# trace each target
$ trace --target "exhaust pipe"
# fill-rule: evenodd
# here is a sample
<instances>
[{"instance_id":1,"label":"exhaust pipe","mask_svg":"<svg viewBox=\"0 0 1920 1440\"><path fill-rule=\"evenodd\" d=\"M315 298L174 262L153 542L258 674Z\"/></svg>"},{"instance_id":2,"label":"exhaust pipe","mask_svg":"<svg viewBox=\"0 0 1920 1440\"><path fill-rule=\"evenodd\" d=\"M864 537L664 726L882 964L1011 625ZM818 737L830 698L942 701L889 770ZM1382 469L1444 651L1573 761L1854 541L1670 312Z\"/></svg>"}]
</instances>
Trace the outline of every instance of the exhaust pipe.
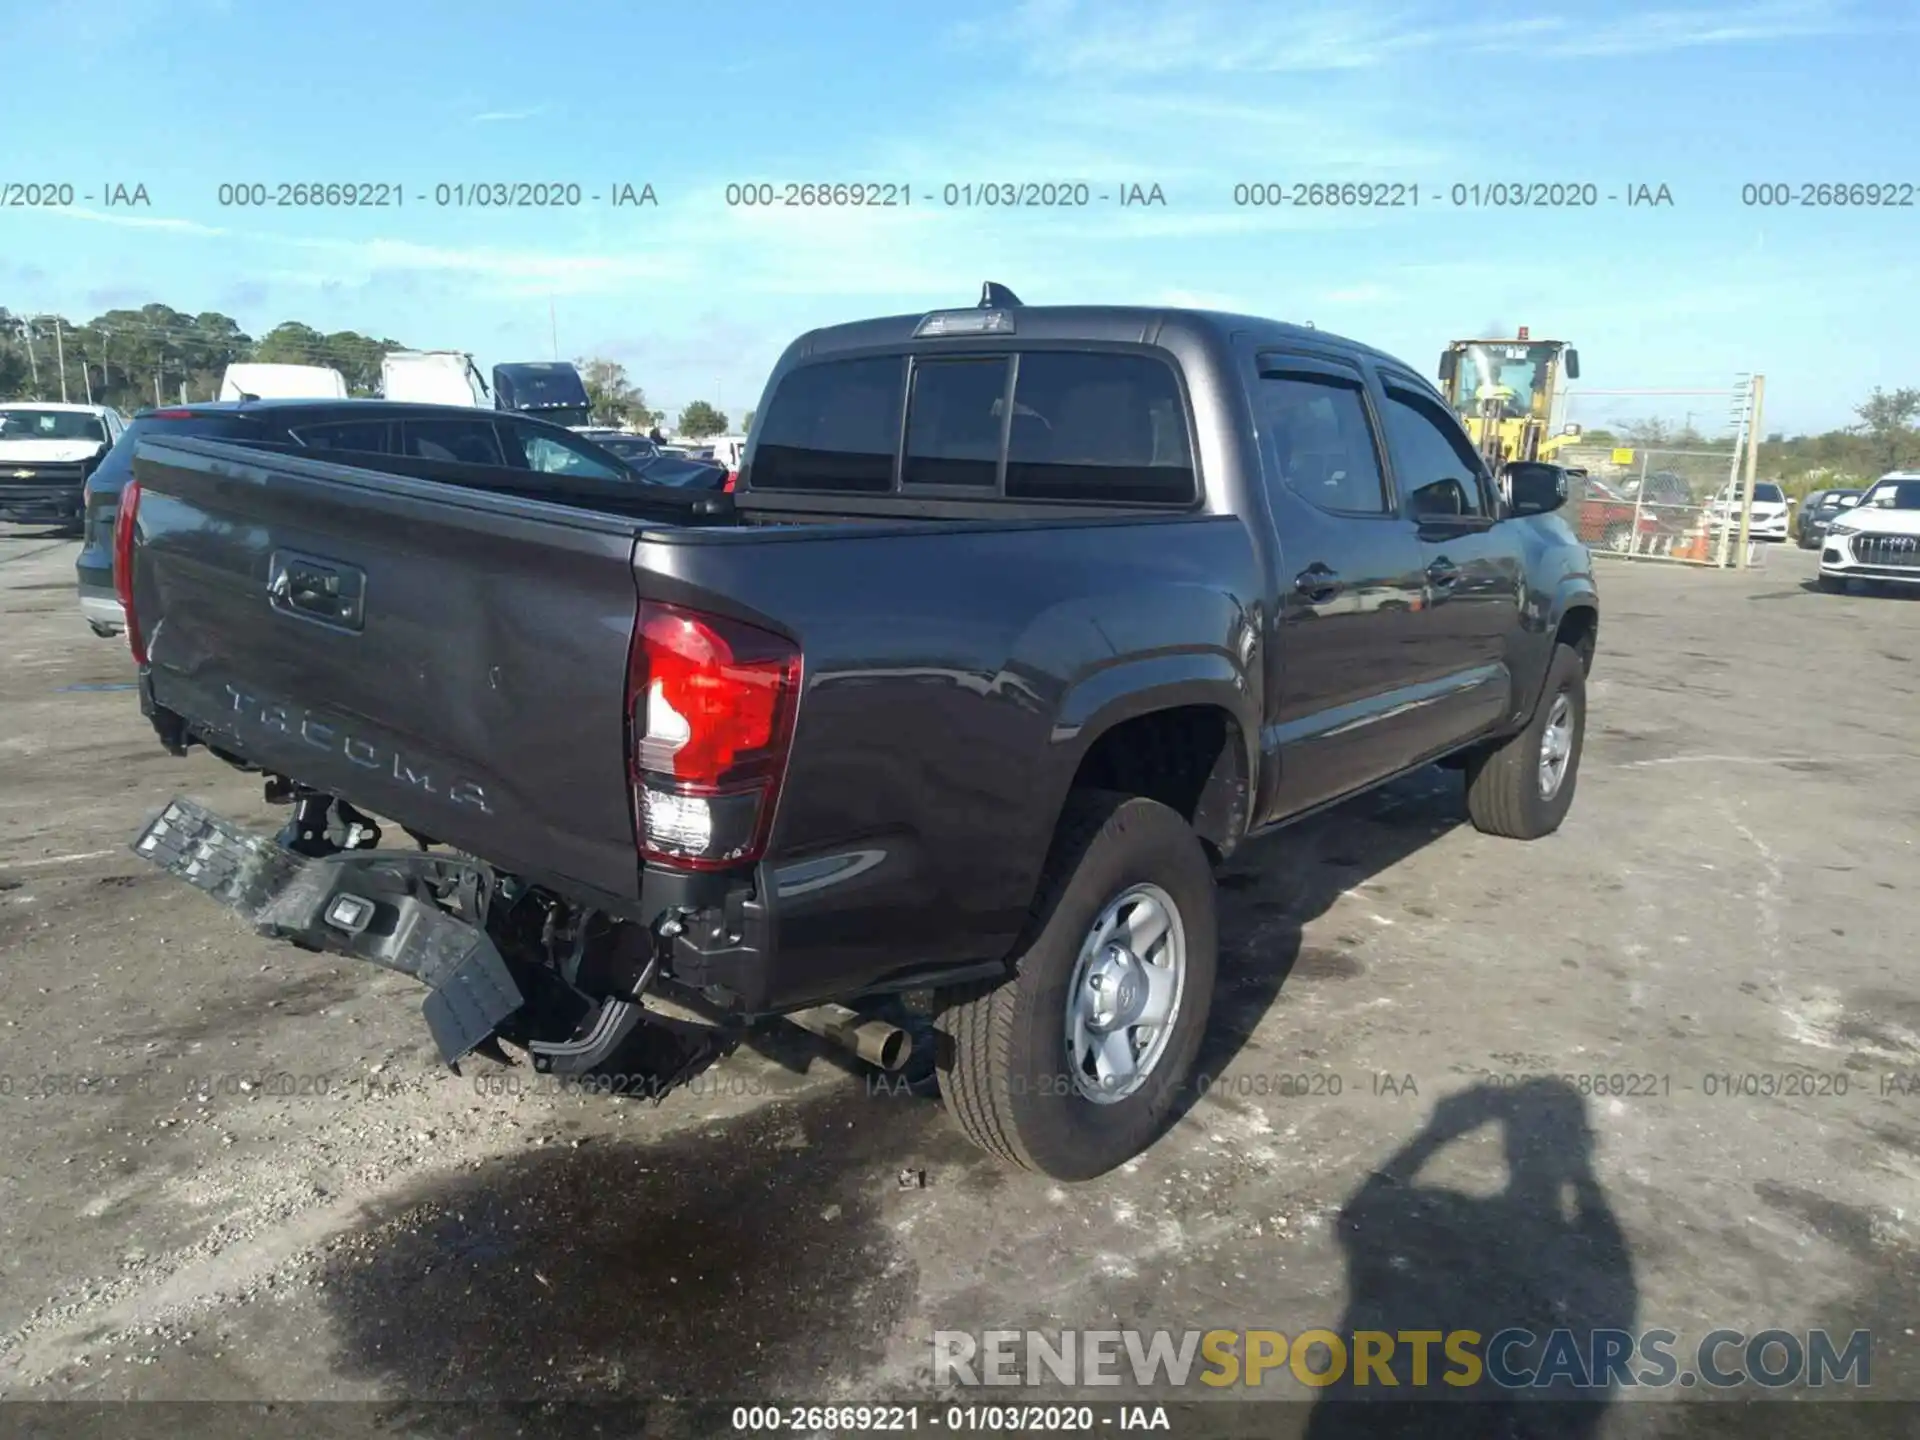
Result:
<instances>
[{"instance_id":1,"label":"exhaust pipe","mask_svg":"<svg viewBox=\"0 0 1920 1440\"><path fill-rule=\"evenodd\" d=\"M912 1054L912 1038L906 1030L878 1019L869 1019L846 1007L835 1004L828 1004L785 1014L783 1018L814 1035L837 1045L869 1063L889 1072L898 1071Z\"/></svg>"}]
</instances>

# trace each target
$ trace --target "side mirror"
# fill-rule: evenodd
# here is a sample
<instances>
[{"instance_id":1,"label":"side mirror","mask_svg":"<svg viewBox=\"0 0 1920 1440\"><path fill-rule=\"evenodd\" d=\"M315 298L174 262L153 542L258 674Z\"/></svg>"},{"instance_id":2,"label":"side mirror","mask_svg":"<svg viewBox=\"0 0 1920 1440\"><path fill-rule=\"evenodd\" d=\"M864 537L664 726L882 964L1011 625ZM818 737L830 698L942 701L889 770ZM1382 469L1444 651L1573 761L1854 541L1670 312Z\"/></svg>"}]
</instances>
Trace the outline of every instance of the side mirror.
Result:
<instances>
[{"instance_id":1,"label":"side mirror","mask_svg":"<svg viewBox=\"0 0 1920 1440\"><path fill-rule=\"evenodd\" d=\"M1534 461L1513 461L1504 465L1500 473L1502 489L1505 493L1510 513L1516 516L1542 514L1558 510L1567 500L1567 471L1560 466Z\"/></svg>"},{"instance_id":2,"label":"side mirror","mask_svg":"<svg viewBox=\"0 0 1920 1440\"><path fill-rule=\"evenodd\" d=\"M1450 349L1443 352L1438 367L1438 376L1444 385L1449 385L1454 381L1458 359L1458 352Z\"/></svg>"},{"instance_id":3,"label":"side mirror","mask_svg":"<svg viewBox=\"0 0 1920 1440\"><path fill-rule=\"evenodd\" d=\"M1579 360L1577 350L1570 348L1565 351L1564 361L1566 377L1577 380L1580 375Z\"/></svg>"},{"instance_id":4,"label":"side mirror","mask_svg":"<svg viewBox=\"0 0 1920 1440\"><path fill-rule=\"evenodd\" d=\"M1857 496L1844 496L1839 501L1840 508L1851 508L1858 505L1861 497Z\"/></svg>"}]
</instances>

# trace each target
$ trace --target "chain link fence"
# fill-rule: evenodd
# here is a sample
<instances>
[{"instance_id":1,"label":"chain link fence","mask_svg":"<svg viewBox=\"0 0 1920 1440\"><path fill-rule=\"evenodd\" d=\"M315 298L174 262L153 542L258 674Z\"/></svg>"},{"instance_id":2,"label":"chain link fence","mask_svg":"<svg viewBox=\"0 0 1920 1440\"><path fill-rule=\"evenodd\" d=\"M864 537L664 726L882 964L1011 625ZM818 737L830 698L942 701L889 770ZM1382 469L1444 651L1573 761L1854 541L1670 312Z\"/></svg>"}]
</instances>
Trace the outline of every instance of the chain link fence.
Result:
<instances>
[{"instance_id":1,"label":"chain link fence","mask_svg":"<svg viewBox=\"0 0 1920 1440\"><path fill-rule=\"evenodd\" d=\"M1760 558L1760 541L1787 538L1790 513L1780 488L1758 476L1751 508L1745 494L1743 467L1757 414L1758 380L1744 375L1728 390L1633 390L1569 392L1563 401L1564 416L1608 443L1574 443L1559 450L1558 462L1584 474L1570 494L1569 517L1581 539L1597 554L1657 559L1708 566L1752 564ZM1738 552L1742 531L1750 537L1745 557ZM1722 430L1710 438L1702 429Z\"/></svg>"},{"instance_id":2,"label":"chain link fence","mask_svg":"<svg viewBox=\"0 0 1920 1440\"><path fill-rule=\"evenodd\" d=\"M1743 492L1730 488L1737 485L1738 446L1691 449L1592 449L1571 446L1560 455L1564 464L1587 472L1568 509L1579 538L1597 553L1647 557L1703 564L1722 564L1722 535L1730 530L1737 541Z\"/></svg>"}]
</instances>

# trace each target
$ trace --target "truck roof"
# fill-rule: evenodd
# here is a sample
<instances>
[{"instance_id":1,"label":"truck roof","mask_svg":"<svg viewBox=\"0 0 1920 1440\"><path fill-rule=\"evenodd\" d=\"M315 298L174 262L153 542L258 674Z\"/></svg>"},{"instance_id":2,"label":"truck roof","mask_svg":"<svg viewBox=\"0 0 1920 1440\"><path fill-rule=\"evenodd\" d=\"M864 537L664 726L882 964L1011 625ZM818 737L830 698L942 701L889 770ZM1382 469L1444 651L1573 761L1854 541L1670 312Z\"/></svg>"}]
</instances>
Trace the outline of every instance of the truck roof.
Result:
<instances>
[{"instance_id":1,"label":"truck roof","mask_svg":"<svg viewBox=\"0 0 1920 1440\"><path fill-rule=\"evenodd\" d=\"M106 414L111 407L96 404L24 400L0 402L0 410L27 410L83 413L97 416Z\"/></svg>"},{"instance_id":2,"label":"truck roof","mask_svg":"<svg viewBox=\"0 0 1920 1440\"><path fill-rule=\"evenodd\" d=\"M1404 366L1405 362L1361 342L1307 326L1247 315L1189 308L1109 305L1039 306L1025 304L1006 307L1015 317L1016 329L1012 336L946 337L932 340L914 333L929 314L965 313L977 307L960 306L915 314L890 316L819 328L803 335L797 343L802 353L811 356L920 341L933 345L952 345L962 338L1149 343L1179 338L1221 342L1240 332L1273 344L1304 344L1341 349Z\"/></svg>"}]
</instances>

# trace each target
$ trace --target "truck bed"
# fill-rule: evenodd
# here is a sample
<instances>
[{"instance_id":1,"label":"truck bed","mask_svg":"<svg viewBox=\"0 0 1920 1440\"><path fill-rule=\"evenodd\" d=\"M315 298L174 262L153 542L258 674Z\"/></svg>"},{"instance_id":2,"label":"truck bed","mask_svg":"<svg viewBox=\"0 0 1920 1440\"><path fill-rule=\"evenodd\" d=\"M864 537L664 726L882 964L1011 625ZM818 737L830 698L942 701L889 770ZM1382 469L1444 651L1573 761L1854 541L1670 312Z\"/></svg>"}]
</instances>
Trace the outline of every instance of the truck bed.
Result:
<instances>
[{"instance_id":1,"label":"truck bed","mask_svg":"<svg viewBox=\"0 0 1920 1440\"><path fill-rule=\"evenodd\" d=\"M623 768L623 681L635 600L630 558L639 521L598 511L211 442L156 439L137 450L133 472L142 489L135 608L148 621L151 695L234 755L412 826L436 839L532 874L567 878L613 897L632 897L638 887ZM268 585L277 561L362 579L361 617L331 622L275 602Z\"/></svg>"},{"instance_id":2,"label":"truck bed","mask_svg":"<svg viewBox=\"0 0 1920 1440\"><path fill-rule=\"evenodd\" d=\"M1258 564L1245 528L1229 515L940 519L884 509L665 520L611 514L577 495L534 498L196 439L141 444L134 608L148 632L150 701L229 756L301 782L579 900L647 922L655 918L636 849L624 710L629 644L641 599L684 605L778 632L800 646L806 678L769 850L751 890L794 978L786 1002L847 993L848 978L999 959L1022 927L1085 727L1108 721L1140 669L1244 716L1243 734L1257 737L1259 684L1245 673L1241 643L1258 608ZM269 589L289 569L364 586L358 621L303 614Z\"/></svg>"}]
</instances>

